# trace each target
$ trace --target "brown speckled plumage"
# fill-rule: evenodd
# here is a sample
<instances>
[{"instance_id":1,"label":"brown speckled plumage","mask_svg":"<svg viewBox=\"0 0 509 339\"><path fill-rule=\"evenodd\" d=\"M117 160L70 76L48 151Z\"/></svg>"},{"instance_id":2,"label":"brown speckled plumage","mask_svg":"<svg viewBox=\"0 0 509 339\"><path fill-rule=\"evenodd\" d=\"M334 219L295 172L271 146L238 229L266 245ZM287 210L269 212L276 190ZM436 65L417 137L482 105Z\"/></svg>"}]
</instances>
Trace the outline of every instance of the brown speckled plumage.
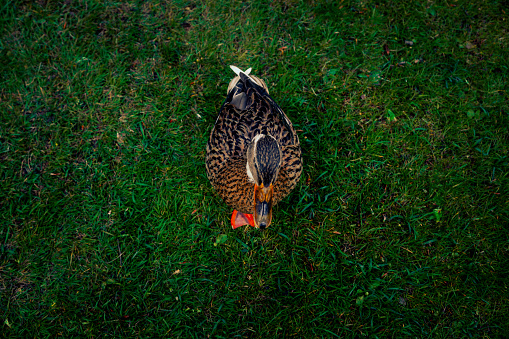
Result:
<instances>
[{"instance_id":1,"label":"brown speckled plumage","mask_svg":"<svg viewBox=\"0 0 509 339\"><path fill-rule=\"evenodd\" d=\"M220 111L207 145L206 166L208 178L215 189L229 207L244 213L252 214L254 207L253 199L254 189L254 184L248 180L246 169L246 152L254 137L259 134L271 135L275 138L281 148L282 156L281 165L277 179L274 185L274 205L286 197L299 181L302 170L301 151L298 136L287 116L269 95L265 83L252 75L250 77L259 83L249 80L241 73L241 77L237 76L230 84L227 98Z\"/></svg>"}]
</instances>

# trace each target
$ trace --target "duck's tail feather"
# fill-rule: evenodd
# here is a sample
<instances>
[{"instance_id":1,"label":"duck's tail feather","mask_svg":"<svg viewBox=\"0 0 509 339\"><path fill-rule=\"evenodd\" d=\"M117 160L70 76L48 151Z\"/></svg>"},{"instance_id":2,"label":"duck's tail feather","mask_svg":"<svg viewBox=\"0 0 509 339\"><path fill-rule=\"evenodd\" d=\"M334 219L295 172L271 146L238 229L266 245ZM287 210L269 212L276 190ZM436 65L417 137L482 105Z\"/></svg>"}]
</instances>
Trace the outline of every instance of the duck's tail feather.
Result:
<instances>
[{"instance_id":1,"label":"duck's tail feather","mask_svg":"<svg viewBox=\"0 0 509 339\"><path fill-rule=\"evenodd\" d=\"M247 84L248 81L244 79L249 79L252 83L263 88L267 93L268 95L269 91L268 88L263 80L253 75L249 75L252 70L252 68L250 68L245 71L243 71L237 67L230 64L230 68L236 73L236 75L230 82L227 90L227 94L236 87L238 83L241 78L243 83Z\"/></svg>"},{"instance_id":2,"label":"duck's tail feather","mask_svg":"<svg viewBox=\"0 0 509 339\"><path fill-rule=\"evenodd\" d=\"M238 67L231 65L230 64L230 68L238 75L241 73L243 73L247 75L251 72L252 68L250 68L245 71L240 70Z\"/></svg>"}]
</instances>

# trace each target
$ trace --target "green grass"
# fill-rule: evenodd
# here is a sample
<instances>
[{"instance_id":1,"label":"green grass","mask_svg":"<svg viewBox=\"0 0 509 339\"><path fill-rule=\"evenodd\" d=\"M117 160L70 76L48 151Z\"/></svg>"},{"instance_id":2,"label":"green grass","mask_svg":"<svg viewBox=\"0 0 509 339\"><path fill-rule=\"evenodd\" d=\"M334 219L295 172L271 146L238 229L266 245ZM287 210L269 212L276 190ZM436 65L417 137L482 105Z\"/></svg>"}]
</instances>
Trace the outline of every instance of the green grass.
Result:
<instances>
[{"instance_id":1,"label":"green grass","mask_svg":"<svg viewBox=\"0 0 509 339\"><path fill-rule=\"evenodd\" d=\"M509 158L509 55L508 10L506 1L318 1L242 2L238 1L112 2L84 1L13 1L0 4L0 337L194 337L201 338L270 337L355 338L362 337L499 338L508 336ZM254 229L230 229L230 210L216 195L206 177L204 162L206 142L232 75L229 64L249 68L268 83L271 93L299 130L305 168L299 186L275 209L273 225L264 233Z\"/></svg>"}]
</instances>

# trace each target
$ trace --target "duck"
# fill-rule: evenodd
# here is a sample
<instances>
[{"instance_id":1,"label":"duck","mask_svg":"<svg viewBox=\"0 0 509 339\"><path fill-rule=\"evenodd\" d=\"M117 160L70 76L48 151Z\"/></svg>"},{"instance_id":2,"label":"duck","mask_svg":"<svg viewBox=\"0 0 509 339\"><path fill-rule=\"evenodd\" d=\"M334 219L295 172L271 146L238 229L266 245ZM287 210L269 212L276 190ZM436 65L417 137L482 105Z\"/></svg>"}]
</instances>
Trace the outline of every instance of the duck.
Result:
<instances>
[{"instance_id":1,"label":"duck","mask_svg":"<svg viewBox=\"0 0 509 339\"><path fill-rule=\"evenodd\" d=\"M270 95L265 81L251 74L251 68L244 71L235 66L229 66L236 73L228 85L226 98L219 112L206 146L206 168L207 176L214 189L222 199L233 211L231 218L232 229L247 225L263 230L271 225L273 207L290 193L296 186L301 176L303 166L299 138L289 118Z\"/></svg>"}]
</instances>

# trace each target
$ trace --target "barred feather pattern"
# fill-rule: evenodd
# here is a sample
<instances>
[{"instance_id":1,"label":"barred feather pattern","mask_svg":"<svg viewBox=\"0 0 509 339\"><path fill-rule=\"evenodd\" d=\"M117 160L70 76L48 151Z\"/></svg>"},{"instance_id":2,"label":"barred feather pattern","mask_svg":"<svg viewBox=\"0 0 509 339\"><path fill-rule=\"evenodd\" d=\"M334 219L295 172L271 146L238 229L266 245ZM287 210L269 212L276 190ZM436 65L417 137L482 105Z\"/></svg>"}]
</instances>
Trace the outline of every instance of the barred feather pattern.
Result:
<instances>
[{"instance_id":1,"label":"barred feather pattern","mask_svg":"<svg viewBox=\"0 0 509 339\"><path fill-rule=\"evenodd\" d=\"M228 206L243 213L253 213L254 205L254 184L249 182L246 170L246 152L254 137L259 134L272 135L276 140L282 149L282 161L280 170L274 186L274 205L286 197L299 181L302 170L301 150L298 137L288 117L268 94L264 88L248 79L241 73L240 78L230 91L220 111L207 145L206 168L208 177L212 185ZM241 101L235 101L234 98L240 95L246 97Z\"/></svg>"}]
</instances>

